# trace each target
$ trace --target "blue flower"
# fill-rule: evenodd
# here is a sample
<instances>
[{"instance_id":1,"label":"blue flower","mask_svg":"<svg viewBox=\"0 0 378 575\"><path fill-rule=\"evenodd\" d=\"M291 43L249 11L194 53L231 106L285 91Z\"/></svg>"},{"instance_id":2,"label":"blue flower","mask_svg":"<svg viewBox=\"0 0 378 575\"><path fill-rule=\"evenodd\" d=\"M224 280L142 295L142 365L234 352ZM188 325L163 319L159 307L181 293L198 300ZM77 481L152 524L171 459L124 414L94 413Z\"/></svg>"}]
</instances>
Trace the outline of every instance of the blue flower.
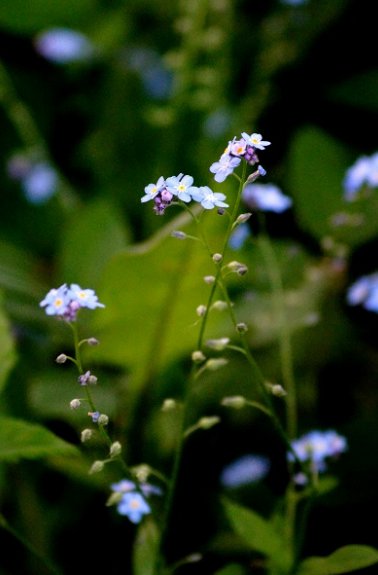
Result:
<instances>
[{"instance_id":1,"label":"blue flower","mask_svg":"<svg viewBox=\"0 0 378 575\"><path fill-rule=\"evenodd\" d=\"M51 289L45 297L40 303L40 306L45 308L47 315L56 315L63 318L67 321L75 321L79 309L83 307L93 309L106 306L99 302L94 290L90 289L82 290L78 284L71 284L70 288L65 284L56 289Z\"/></svg>"},{"instance_id":2,"label":"blue flower","mask_svg":"<svg viewBox=\"0 0 378 575\"><path fill-rule=\"evenodd\" d=\"M117 510L120 515L127 516L131 522L136 524L140 522L144 515L151 513L151 508L141 494L134 491L124 493L120 501L117 505Z\"/></svg>"},{"instance_id":3,"label":"blue flower","mask_svg":"<svg viewBox=\"0 0 378 575\"><path fill-rule=\"evenodd\" d=\"M224 153L218 161L213 163L210 167L210 171L215 174L214 180L220 183L224 181L234 170L240 164L241 160L240 158L231 156L227 153Z\"/></svg>"},{"instance_id":4,"label":"blue flower","mask_svg":"<svg viewBox=\"0 0 378 575\"><path fill-rule=\"evenodd\" d=\"M371 156L362 156L356 160L356 161L346 172L343 182L344 196L347 201L351 201L355 199L359 191L365 186L372 188L378 187L378 151Z\"/></svg>"},{"instance_id":5,"label":"blue flower","mask_svg":"<svg viewBox=\"0 0 378 575\"><path fill-rule=\"evenodd\" d=\"M229 241L229 245L231 249L236 250L240 249L244 244L246 240L251 234L250 228L249 228L248 224L244 223L237 226L233 232L231 236Z\"/></svg>"},{"instance_id":6,"label":"blue flower","mask_svg":"<svg viewBox=\"0 0 378 575\"><path fill-rule=\"evenodd\" d=\"M276 213L280 213L291 207L292 201L289 197L285 196L278 187L272 184L247 184L244 188L242 196L245 203L250 207L259 209L265 211L271 211Z\"/></svg>"},{"instance_id":7,"label":"blue flower","mask_svg":"<svg viewBox=\"0 0 378 575\"><path fill-rule=\"evenodd\" d=\"M322 431L314 430L303 435L299 438L292 441L291 445L298 459L303 462L310 462L314 472L324 472L326 469L326 459L336 457L347 450L347 442L345 438L333 430ZM289 452L287 457L290 461L294 460L293 454Z\"/></svg>"},{"instance_id":8,"label":"blue flower","mask_svg":"<svg viewBox=\"0 0 378 575\"><path fill-rule=\"evenodd\" d=\"M215 207L225 208L230 207L224 201L227 197L222 193L215 193L207 186L203 186L198 188L192 188L192 198L197 202L201 203L202 207L206 209L212 209Z\"/></svg>"},{"instance_id":9,"label":"blue flower","mask_svg":"<svg viewBox=\"0 0 378 575\"><path fill-rule=\"evenodd\" d=\"M346 295L347 302L351 305L362 305L366 310L378 313L378 271L369 275L362 276L351 285L347 291L347 297Z\"/></svg>"},{"instance_id":10,"label":"blue flower","mask_svg":"<svg viewBox=\"0 0 378 575\"><path fill-rule=\"evenodd\" d=\"M56 171L47 161L37 160L22 154L16 154L8 161L8 173L10 177L21 182L21 186L27 199L32 203L36 204L40 204L46 201L57 192L58 184L58 176Z\"/></svg>"},{"instance_id":11,"label":"blue flower","mask_svg":"<svg viewBox=\"0 0 378 575\"><path fill-rule=\"evenodd\" d=\"M98 307L106 307L98 301L98 297L93 289L83 289L77 284L71 284L68 294L72 302L77 302L80 307L86 307L84 308L94 309Z\"/></svg>"},{"instance_id":12,"label":"blue flower","mask_svg":"<svg viewBox=\"0 0 378 575\"><path fill-rule=\"evenodd\" d=\"M70 29L62 28L52 28L38 35L35 40L35 47L38 53L48 60L58 64L64 64L89 60L94 55L94 47L88 38L84 34Z\"/></svg>"},{"instance_id":13,"label":"blue flower","mask_svg":"<svg viewBox=\"0 0 378 575\"><path fill-rule=\"evenodd\" d=\"M192 185L194 180L192 176L180 174L179 176L175 176L169 177L166 181L166 187L168 191L175 196L176 196L182 201L186 203L190 202L192 198L192 190L194 189Z\"/></svg>"},{"instance_id":14,"label":"blue flower","mask_svg":"<svg viewBox=\"0 0 378 575\"><path fill-rule=\"evenodd\" d=\"M256 482L264 478L270 470L270 462L266 457L252 454L248 454L241 457L225 467L222 471L220 478L220 482L224 487L233 488L239 487Z\"/></svg>"},{"instance_id":15,"label":"blue flower","mask_svg":"<svg viewBox=\"0 0 378 575\"><path fill-rule=\"evenodd\" d=\"M155 185L152 183L145 187L145 195L141 198L141 202L144 203L151 200L155 199L155 198L161 191L165 186L165 181L163 177L160 177Z\"/></svg>"},{"instance_id":16,"label":"blue flower","mask_svg":"<svg viewBox=\"0 0 378 575\"><path fill-rule=\"evenodd\" d=\"M256 149L262 150L266 149L264 148L272 143L271 142L262 140L262 135L260 134L254 133L250 135L249 136L246 132L242 132L242 138L245 140L246 144L251 146Z\"/></svg>"}]
</instances>

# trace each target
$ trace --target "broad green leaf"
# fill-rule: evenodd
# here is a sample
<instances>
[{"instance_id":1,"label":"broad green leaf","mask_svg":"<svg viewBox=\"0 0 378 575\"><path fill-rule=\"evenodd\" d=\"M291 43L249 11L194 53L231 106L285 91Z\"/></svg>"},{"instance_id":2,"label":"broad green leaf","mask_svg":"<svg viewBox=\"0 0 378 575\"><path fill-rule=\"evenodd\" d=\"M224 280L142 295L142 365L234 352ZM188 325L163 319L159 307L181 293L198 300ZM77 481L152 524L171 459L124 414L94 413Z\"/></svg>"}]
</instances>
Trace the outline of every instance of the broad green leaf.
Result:
<instances>
[{"instance_id":1,"label":"broad green leaf","mask_svg":"<svg viewBox=\"0 0 378 575\"><path fill-rule=\"evenodd\" d=\"M275 528L272 522L264 518L252 510L229 501L224 502L226 512L232 527L247 544L250 548L265 555L276 565L284 569L288 569L291 564L290 552L281 536Z\"/></svg>"},{"instance_id":2,"label":"broad green leaf","mask_svg":"<svg viewBox=\"0 0 378 575\"><path fill-rule=\"evenodd\" d=\"M230 564L217 571L216 571L215 575L242 575L246 572L245 571L242 566L241 566L237 564Z\"/></svg>"},{"instance_id":3,"label":"broad green leaf","mask_svg":"<svg viewBox=\"0 0 378 575\"><path fill-rule=\"evenodd\" d=\"M102 344L95 348L96 359L134 368L149 370L164 363L168 357L173 359L183 353L189 353L195 348L199 330L196 309L199 304L206 304L210 288L203 280L204 276L215 272L214 264L206 250L199 242L187 239L183 241L169 236L172 229L181 229L187 222L186 216L173 222L144 244L132 247L113 257L103 272L98 289L106 308L93 315L92 329ZM216 312L210 318L215 321L222 316ZM192 234L196 231L189 228L184 230ZM211 214L216 221L217 215ZM211 337L216 335L213 331Z\"/></svg>"},{"instance_id":4,"label":"broad green leaf","mask_svg":"<svg viewBox=\"0 0 378 575\"><path fill-rule=\"evenodd\" d=\"M37 424L30 423L16 418L0 416L0 461L16 461L23 458L28 459L36 459L56 455L72 455L76 452L76 448L72 445L59 438L47 429Z\"/></svg>"},{"instance_id":5,"label":"broad green leaf","mask_svg":"<svg viewBox=\"0 0 378 575\"><path fill-rule=\"evenodd\" d=\"M354 76L346 81L331 88L329 92L329 96L338 102L350 105L354 107L359 107L375 111L378 109L378 100L377 96L378 90L378 72L375 68L371 70Z\"/></svg>"},{"instance_id":6,"label":"broad green leaf","mask_svg":"<svg viewBox=\"0 0 378 575\"><path fill-rule=\"evenodd\" d=\"M0 392L1 392L6 382L8 375L14 364L16 356L14 346L13 338L11 337L9 324L6 317L0 308Z\"/></svg>"},{"instance_id":7,"label":"broad green leaf","mask_svg":"<svg viewBox=\"0 0 378 575\"><path fill-rule=\"evenodd\" d=\"M134 575L154 575L156 572L156 554L158 549L159 537L159 531L154 521L148 516L139 527L133 550L133 571Z\"/></svg>"},{"instance_id":8,"label":"broad green leaf","mask_svg":"<svg viewBox=\"0 0 378 575\"><path fill-rule=\"evenodd\" d=\"M329 221L331 216L344 208L342 196L342 181L347 163L346 153L342 145L334 140L327 134L312 126L308 126L300 131L294 140L289 156L288 171L286 183L294 201L294 211L302 228L319 238L330 233Z\"/></svg>"},{"instance_id":9,"label":"broad green leaf","mask_svg":"<svg viewBox=\"0 0 378 575\"><path fill-rule=\"evenodd\" d=\"M343 575L358 569L365 568L378 563L378 550L369 546L361 545L349 545L340 548L327 557L311 557L303 561L298 568L297 575Z\"/></svg>"},{"instance_id":10,"label":"broad green leaf","mask_svg":"<svg viewBox=\"0 0 378 575\"><path fill-rule=\"evenodd\" d=\"M72 217L66 227L60 259L59 274L62 282L80 283L84 286L89 287L96 285L98 278L109 259L127 245L127 232L118 212L114 205L105 200L98 200L87 204Z\"/></svg>"},{"instance_id":11,"label":"broad green leaf","mask_svg":"<svg viewBox=\"0 0 378 575\"><path fill-rule=\"evenodd\" d=\"M82 23L85 19L97 5L96 0L54 0L1 0L0 5L0 26L16 32L31 33L39 31L43 28L55 26L74 26Z\"/></svg>"}]
</instances>

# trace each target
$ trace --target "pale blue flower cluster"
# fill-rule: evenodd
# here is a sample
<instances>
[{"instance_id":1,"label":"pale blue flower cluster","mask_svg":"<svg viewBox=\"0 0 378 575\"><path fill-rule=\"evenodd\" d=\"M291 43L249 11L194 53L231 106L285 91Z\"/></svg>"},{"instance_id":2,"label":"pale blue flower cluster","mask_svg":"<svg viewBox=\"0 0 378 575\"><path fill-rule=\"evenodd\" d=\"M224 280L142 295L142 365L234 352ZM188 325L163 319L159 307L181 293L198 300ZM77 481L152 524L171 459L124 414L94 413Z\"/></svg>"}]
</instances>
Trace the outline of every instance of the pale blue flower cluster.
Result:
<instances>
[{"instance_id":1,"label":"pale blue flower cluster","mask_svg":"<svg viewBox=\"0 0 378 575\"><path fill-rule=\"evenodd\" d=\"M77 284L72 284L68 287L65 283L58 288L51 289L40 303L40 306L45 308L46 315L56 315L61 317L68 321L75 321L78 312L80 308L85 308L94 309L98 307L106 307L98 301L98 298L93 289L83 289Z\"/></svg>"},{"instance_id":2,"label":"pale blue flower cluster","mask_svg":"<svg viewBox=\"0 0 378 575\"><path fill-rule=\"evenodd\" d=\"M37 36L34 43L37 52L46 59L57 64L67 64L75 62L82 62L90 60L93 56L95 52L94 46L87 36L80 32L66 28L53 28L43 32Z\"/></svg>"},{"instance_id":3,"label":"pale blue flower cluster","mask_svg":"<svg viewBox=\"0 0 378 575\"><path fill-rule=\"evenodd\" d=\"M346 172L343 183L344 193L345 200L351 201L355 199L360 191L363 187L372 188L378 187L378 152L377 152L370 156L362 156L356 160L356 161Z\"/></svg>"},{"instance_id":4,"label":"pale blue flower cluster","mask_svg":"<svg viewBox=\"0 0 378 575\"><path fill-rule=\"evenodd\" d=\"M318 431L320 430L314 430L305 434L299 438L292 441L291 445L298 459L303 462L309 462L314 473L323 472L327 469L326 460L329 458L335 458L347 450L347 443L346 438L340 435L335 430ZM291 461L295 460L293 454L289 452L287 457Z\"/></svg>"},{"instance_id":5,"label":"pale blue flower cluster","mask_svg":"<svg viewBox=\"0 0 378 575\"><path fill-rule=\"evenodd\" d=\"M236 488L257 482L264 478L268 474L270 467L270 461L265 457L260 455L248 454L237 459L228 465L223 469L220 477L220 481L223 487L230 488Z\"/></svg>"},{"instance_id":6,"label":"pale blue flower cluster","mask_svg":"<svg viewBox=\"0 0 378 575\"><path fill-rule=\"evenodd\" d=\"M111 485L111 488L114 493L120 494L120 498L117 504L117 510L120 515L127 516L131 522L137 524L142 520L143 516L151 513L151 509L145 498L151 495L161 495L161 489L155 486L147 483L141 483L139 487L141 492L137 491L135 483L130 480L124 479Z\"/></svg>"},{"instance_id":7,"label":"pale blue flower cluster","mask_svg":"<svg viewBox=\"0 0 378 575\"><path fill-rule=\"evenodd\" d=\"M266 146L270 145L270 142L263 140L261 134L253 133L249 136L246 132L242 132L241 136L238 140L235 136L229 143L218 161L213 163L210 167L210 171L214 174L215 181L222 182L238 167L243 159L250 165L253 166L260 161L255 150L264 150ZM265 175L265 170L261 169L260 171L260 175Z\"/></svg>"},{"instance_id":8,"label":"pale blue flower cluster","mask_svg":"<svg viewBox=\"0 0 378 575\"><path fill-rule=\"evenodd\" d=\"M366 310L378 313L378 272L376 272L371 274L362 276L353 283L349 288L347 292L347 302L351 305L362 305Z\"/></svg>"},{"instance_id":9,"label":"pale blue flower cluster","mask_svg":"<svg viewBox=\"0 0 378 575\"><path fill-rule=\"evenodd\" d=\"M9 160L7 168L9 176L15 180L19 181L26 198L32 203L37 204L41 204L45 202L56 193L58 186L58 176L56 171L47 161L41 160L36 160L21 154L17 154Z\"/></svg>"},{"instance_id":10,"label":"pale blue flower cluster","mask_svg":"<svg viewBox=\"0 0 378 575\"><path fill-rule=\"evenodd\" d=\"M223 194L214 192L207 186L198 187L193 185L193 176L181 174L177 176L172 176L166 179L161 176L155 184L152 183L145 187L145 194L141 199L142 204L153 199L154 203L154 211L159 215L164 214L165 210L176 198L182 202L187 203L193 200L201 204L203 208L209 210L215 207L222 208L226 208L229 206L224 201L227 197Z\"/></svg>"},{"instance_id":11,"label":"pale blue flower cluster","mask_svg":"<svg viewBox=\"0 0 378 575\"><path fill-rule=\"evenodd\" d=\"M269 211L277 213L281 213L292 206L292 199L283 194L279 187L273 184L262 184L252 183L246 185L243 190L242 197L247 206L251 208L256 208L265 211Z\"/></svg>"}]
</instances>

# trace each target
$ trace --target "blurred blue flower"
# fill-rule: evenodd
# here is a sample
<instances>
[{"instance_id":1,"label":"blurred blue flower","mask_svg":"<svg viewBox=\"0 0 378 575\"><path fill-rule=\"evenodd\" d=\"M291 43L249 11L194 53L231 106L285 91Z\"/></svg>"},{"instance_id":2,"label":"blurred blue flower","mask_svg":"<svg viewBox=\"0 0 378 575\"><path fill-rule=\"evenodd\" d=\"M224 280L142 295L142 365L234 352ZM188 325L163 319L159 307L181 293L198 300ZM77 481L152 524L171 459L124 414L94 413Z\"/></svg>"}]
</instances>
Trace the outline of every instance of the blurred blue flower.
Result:
<instances>
[{"instance_id":1,"label":"blurred blue flower","mask_svg":"<svg viewBox=\"0 0 378 575\"><path fill-rule=\"evenodd\" d=\"M154 99L163 100L167 98L171 95L173 86L173 75L171 71L167 69L160 55L154 50L147 48L141 48L137 47L125 51L125 59L127 67L139 74L145 90L148 95Z\"/></svg>"},{"instance_id":2,"label":"blurred blue flower","mask_svg":"<svg viewBox=\"0 0 378 575\"><path fill-rule=\"evenodd\" d=\"M236 250L240 249L244 244L246 240L251 234L250 228L246 222L242 224L238 225L230 236L229 245L231 249Z\"/></svg>"},{"instance_id":3,"label":"blurred blue flower","mask_svg":"<svg viewBox=\"0 0 378 575\"><path fill-rule=\"evenodd\" d=\"M216 110L208 115L205 121L203 126L203 130L205 135L211 138L217 138L225 133L229 129L231 122L231 114L225 109L221 108Z\"/></svg>"},{"instance_id":4,"label":"blurred blue flower","mask_svg":"<svg viewBox=\"0 0 378 575\"><path fill-rule=\"evenodd\" d=\"M54 168L46 161L32 159L26 155L20 154L15 154L8 162L7 168L9 176L13 179L19 181L26 198L32 203L37 204L42 204L55 194L58 188L58 175Z\"/></svg>"},{"instance_id":5,"label":"blurred blue flower","mask_svg":"<svg viewBox=\"0 0 378 575\"><path fill-rule=\"evenodd\" d=\"M122 497L120 501L117 505L117 510L120 515L127 516L131 522L136 524L140 522L144 515L151 513L151 509L145 500L140 493L136 492L126 492Z\"/></svg>"},{"instance_id":6,"label":"blurred blue flower","mask_svg":"<svg viewBox=\"0 0 378 575\"><path fill-rule=\"evenodd\" d=\"M256 482L264 478L268 474L270 467L269 459L261 455L249 454L241 457L225 467L222 471L220 478L220 481L223 486L227 488L236 488Z\"/></svg>"},{"instance_id":7,"label":"blurred blue flower","mask_svg":"<svg viewBox=\"0 0 378 575\"><path fill-rule=\"evenodd\" d=\"M286 210L292 206L292 199L282 193L278 186L271 184L259 184L253 183L245 185L242 195L243 200L247 206L265 211L271 211L276 213L280 213Z\"/></svg>"},{"instance_id":8,"label":"blurred blue flower","mask_svg":"<svg viewBox=\"0 0 378 575\"><path fill-rule=\"evenodd\" d=\"M362 156L356 160L354 164L347 170L343 182L344 196L347 201L351 201L355 199L358 193L364 185L373 188L378 187L378 151L371 156Z\"/></svg>"},{"instance_id":9,"label":"blurred blue flower","mask_svg":"<svg viewBox=\"0 0 378 575\"><path fill-rule=\"evenodd\" d=\"M34 42L36 50L39 54L48 60L58 64L66 64L74 62L83 62L91 59L95 51L94 46L88 38L83 33L67 28L52 28L41 33L36 37Z\"/></svg>"},{"instance_id":10,"label":"blurred blue flower","mask_svg":"<svg viewBox=\"0 0 378 575\"><path fill-rule=\"evenodd\" d=\"M378 271L369 275L362 276L351 285L347 291L347 295L346 298L349 305L362 305L366 310L378 313Z\"/></svg>"},{"instance_id":11,"label":"blurred blue flower","mask_svg":"<svg viewBox=\"0 0 378 575\"><path fill-rule=\"evenodd\" d=\"M291 445L299 460L303 462L310 462L315 472L324 472L326 469L326 459L336 457L347 450L347 442L345 438L333 430L322 431L314 430L305 434L299 438L292 441ZM291 461L295 460L293 454L289 452L287 457Z\"/></svg>"}]
</instances>

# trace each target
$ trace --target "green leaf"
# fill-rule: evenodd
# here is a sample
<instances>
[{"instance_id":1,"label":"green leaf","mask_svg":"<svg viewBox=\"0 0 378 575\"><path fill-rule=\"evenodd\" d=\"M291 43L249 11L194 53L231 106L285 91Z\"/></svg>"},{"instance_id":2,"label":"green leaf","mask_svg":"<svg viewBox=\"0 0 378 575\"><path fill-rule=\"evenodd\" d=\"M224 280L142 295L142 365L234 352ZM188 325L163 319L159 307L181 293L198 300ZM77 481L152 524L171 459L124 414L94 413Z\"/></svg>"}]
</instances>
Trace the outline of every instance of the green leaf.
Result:
<instances>
[{"instance_id":1,"label":"green leaf","mask_svg":"<svg viewBox=\"0 0 378 575\"><path fill-rule=\"evenodd\" d=\"M8 376L15 362L16 356L15 352L13 339L10 333L10 327L7 319L0 308L0 392L1 392L6 382Z\"/></svg>"},{"instance_id":2,"label":"green leaf","mask_svg":"<svg viewBox=\"0 0 378 575\"><path fill-rule=\"evenodd\" d=\"M342 575L353 571L359 569L365 568L378 563L378 550L369 546L361 545L349 545L340 548L327 557L311 557L303 561L298 568L297 575Z\"/></svg>"},{"instance_id":3,"label":"green leaf","mask_svg":"<svg viewBox=\"0 0 378 575\"><path fill-rule=\"evenodd\" d=\"M76 448L72 445L59 438L42 426L13 418L0 416L0 461L16 461L23 458L28 459L36 459L54 455L72 455L77 452Z\"/></svg>"},{"instance_id":4,"label":"green leaf","mask_svg":"<svg viewBox=\"0 0 378 575\"><path fill-rule=\"evenodd\" d=\"M348 162L346 152L342 145L320 130L310 125L299 131L294 141L289 156L287 182L288 188L294 198L294 209L301 227L318 238L330 233L330 219L332 215L344 209L344 205L342 193L342 182Z\"/></svg>"},{"instance_id":5,"label":"green leaf","mask_svg":"<svg viewBox=\"0 0 378 575\"><path fill-rule=\"evenodd\" d=\"M39 31L44 28L55 26L74 26L84 22L86 17L93 11L97 4L96 0L54 0L14 0L1 0L0 5L0 26L17 32L32 33Z\"/></svg>"},{"instance_id":6,"label":"green leaf","mask_svg":"<svg viewBox=\"0 0 378 575\"><path fill-rule=\"evenodd\" d=\"M96 359L135 369L153 370L157 366L184 353L188 353L194 349L198 335L198 317L195 311L198 305L206 303L210 287L202 280L204 276L215 272L214 263L199 242L168 237L172 229L181 229L188 223L186 216L174 221L146 243L132 247L113 257L104 271L98 289L102 302L107 306L93 317L92 330L102 344L94 349ZM214 325L224 315L214 311L209 322ZM188 229L186 233L195 233L194 229Z\"/></svg>"},{"instance_id":7,"label":"green leaf","mask_svg":"<svg viewBox=\"0 0 378 575\"><path fill-rule=\"evenodd\" d=\"M250 548L261 553L269 558L275 565L288 570L292 561L289 550L286 546L281 536L274 526L272 522L267 520L252 510L229 501L224 502L226 513L234 530L238 533Z\"/></svg>"},{"instance_id":8,"label":"green leaf","mask_svg":"<svg viewBox=\"0 0 378 575\"><path fill-rule=\"evenodd\" d=\"M241 566L237 564L230 564L217 571L216 571L215 575L244 575L245 571L242 566Z\"/></svg>"},{"instance_id":9,"label":"green leaf","mask_svg":"<svg viewBox=\"0 0 378 575\"><path fill-rule=\"evenodd\" d=\"M95 286L104 266L112 256L126 247L127 243L127 234L124 223L120 217L119 212L113 204L105 200L98 200L88 203L71 218L65 230L63 244L60 256L59 275L62 282L80 283L86 286Z\"/></svg>"},{"instance_id":10,"label":"green leaf","mask_svg":"<svg viewBox=\"0 0 378 575\"><path fill-rule=\"evenodd\" d=\"M154 521L148 516L139 527L133 550L133 571L134 575L154 575L156 572L156 554L158 549L159 537L159 531Z\"/></svg>"},{"instance_id":11,"label":"green leaf","mask_svg":"<svg viewBox=\"0 0 378 575\"><path fill-rule=\"evenodd\" d=\"M375 111L378 109L378 101L377 97L378 89L378 71L373 69L353 77L343 83L333 87L330 89L329 96L333 99L349 105Z\"/></svg>"}]
</instances>

